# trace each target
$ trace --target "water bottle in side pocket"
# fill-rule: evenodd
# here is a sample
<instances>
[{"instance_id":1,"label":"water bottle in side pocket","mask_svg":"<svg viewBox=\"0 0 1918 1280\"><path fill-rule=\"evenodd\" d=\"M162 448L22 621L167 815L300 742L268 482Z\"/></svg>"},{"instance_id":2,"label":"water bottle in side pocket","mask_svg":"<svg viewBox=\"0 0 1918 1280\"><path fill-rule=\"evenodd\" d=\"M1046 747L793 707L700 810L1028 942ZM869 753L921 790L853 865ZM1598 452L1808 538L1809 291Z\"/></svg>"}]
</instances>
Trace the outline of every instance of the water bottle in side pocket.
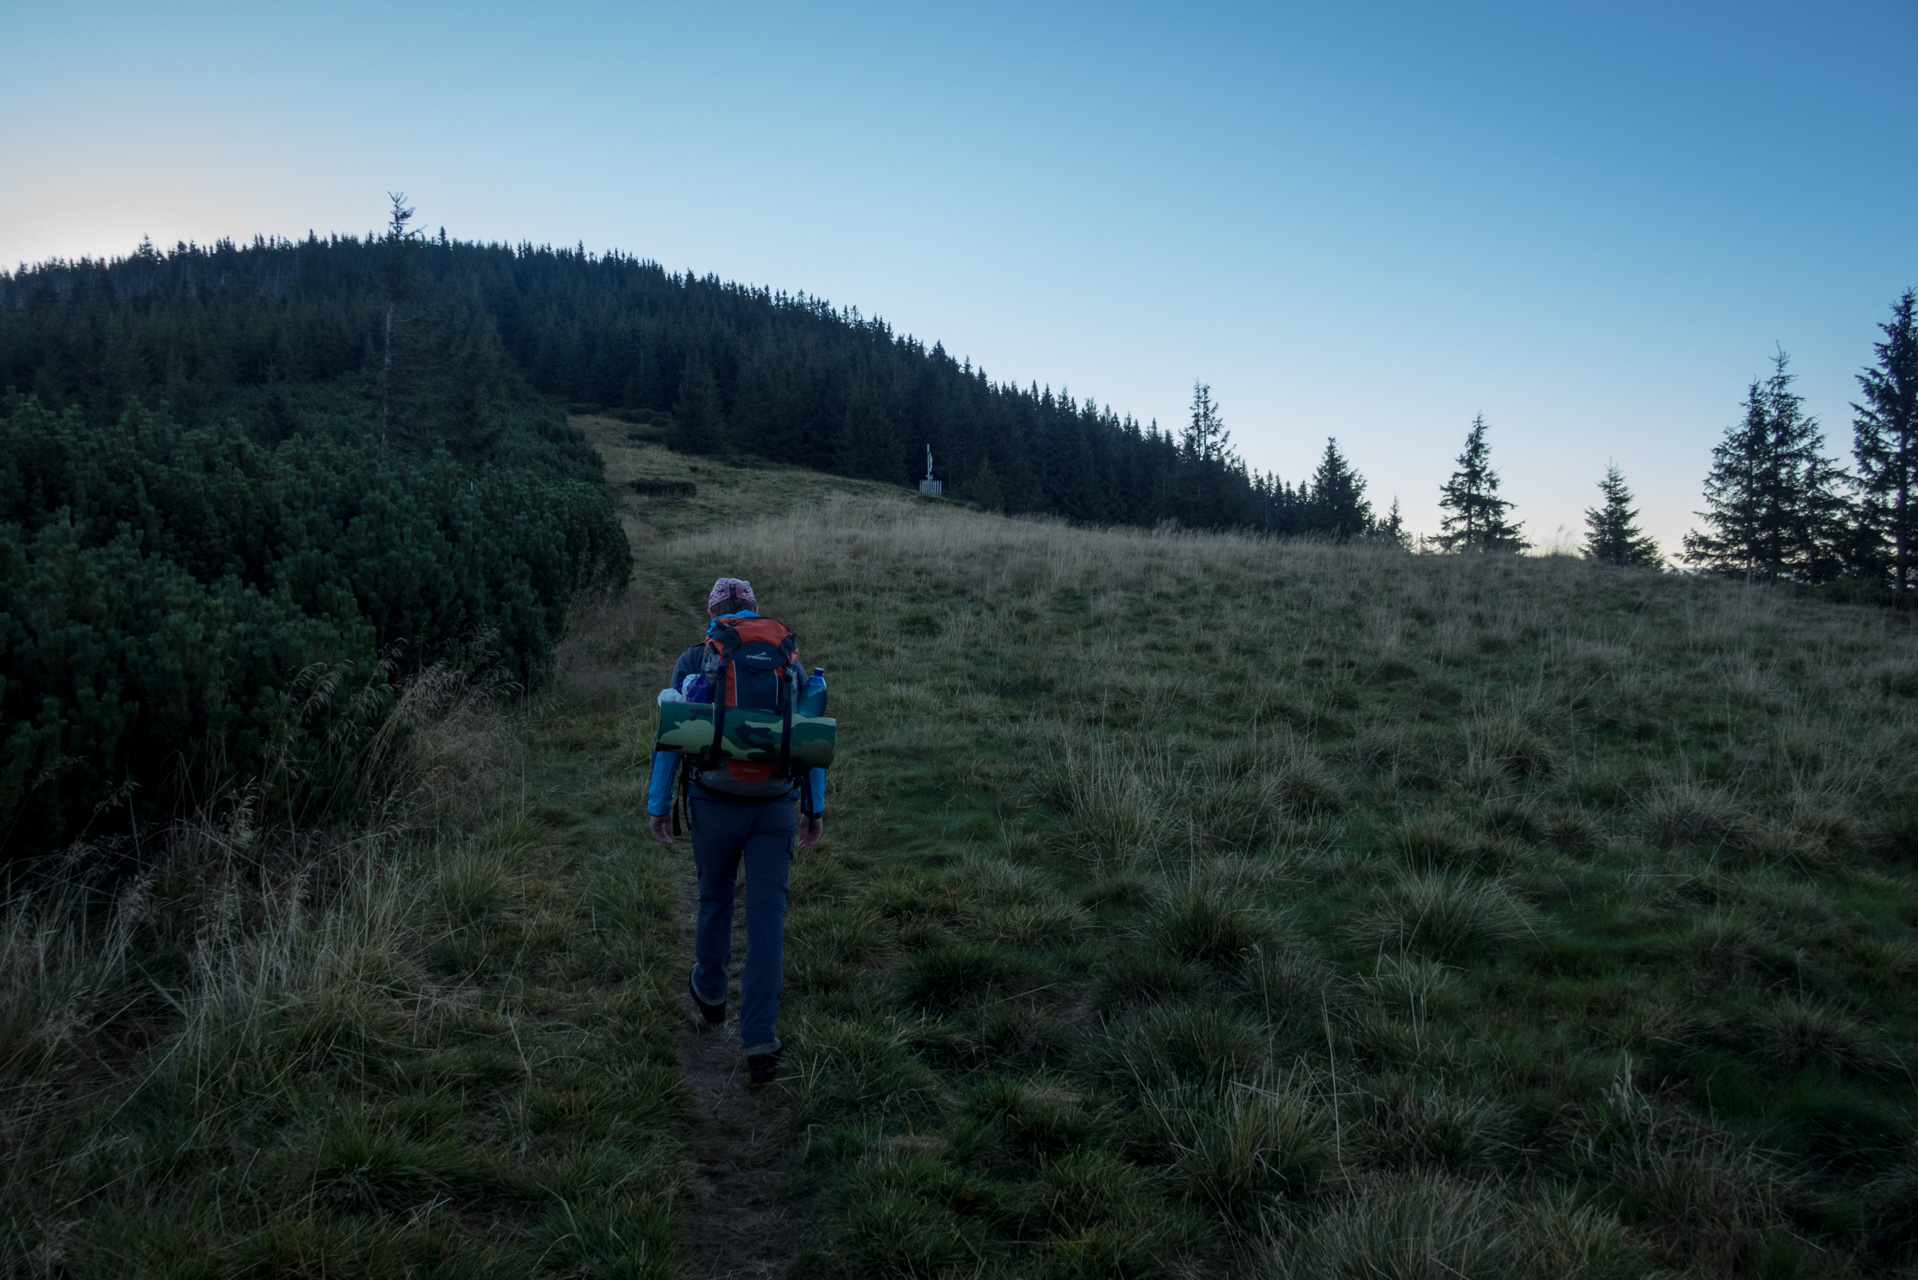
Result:
<instances>
[{"instance_id":1,"label":"water bottle in side pocket","mask_svg":"<svg viewBox=\"0 0 1918 1280\"><path fill-rule=\"evenodd\" d=\"M797 710L799 714L807 716L821 716L825 713L827 702L827 691L825 675L823 667L815 667L798 701Z\"/></svg>"}]
</instances>

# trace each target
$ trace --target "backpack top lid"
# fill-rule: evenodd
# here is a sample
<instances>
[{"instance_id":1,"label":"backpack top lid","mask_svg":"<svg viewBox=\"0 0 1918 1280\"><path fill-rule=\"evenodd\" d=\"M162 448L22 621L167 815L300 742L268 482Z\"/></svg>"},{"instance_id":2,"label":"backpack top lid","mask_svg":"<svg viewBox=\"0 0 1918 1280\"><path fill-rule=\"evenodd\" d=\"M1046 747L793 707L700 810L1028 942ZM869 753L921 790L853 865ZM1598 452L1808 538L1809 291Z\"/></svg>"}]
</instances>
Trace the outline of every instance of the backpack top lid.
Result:
<instances>
[{"instance_id":1,"label":"backpack top lid","mask_svg":"<svg viewBox=\"0 0 1918 1280\"><path fill-rule=\"evenodd\" d=\"M722 661L733 659L733 651L747 645L760 644L769 645L788 661L796 659L796 634L777 620L752 614L733 614L714 618L709 625L704 643L709 651L718 655Z\"/></svg>"}]
</instances>

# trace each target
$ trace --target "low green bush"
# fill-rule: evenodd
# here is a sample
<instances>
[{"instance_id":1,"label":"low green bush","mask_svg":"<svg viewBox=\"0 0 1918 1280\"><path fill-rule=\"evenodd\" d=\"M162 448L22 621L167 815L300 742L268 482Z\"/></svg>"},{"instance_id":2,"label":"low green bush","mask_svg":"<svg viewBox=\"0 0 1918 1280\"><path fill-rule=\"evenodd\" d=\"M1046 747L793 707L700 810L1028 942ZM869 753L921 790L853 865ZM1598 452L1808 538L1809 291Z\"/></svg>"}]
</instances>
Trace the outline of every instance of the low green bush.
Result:
<instances>
[{"instance_id":1,"label":"low green bush","mask_svg":"<svg viewBox=\"0 0 1918 1280\"><path fill-rule=\"evenodd\" d=\"M524 687L542 679L577 593L625 583L631 553L598 483L557 445L543 457L529 428L512 465L460 462L448 454L388 453L373 440L313 432L263 446L234 424L182 428L164 413L134 406L108 427L90 425L76 409L56 414L29 396L0 400L0 716L8 726L0 751L0 860L46 853L79 838L126 833L227 792L246 792L310 820L324 815L379 755L395 681L435 664L492 666Z\"/></svg>"}]
</instances>

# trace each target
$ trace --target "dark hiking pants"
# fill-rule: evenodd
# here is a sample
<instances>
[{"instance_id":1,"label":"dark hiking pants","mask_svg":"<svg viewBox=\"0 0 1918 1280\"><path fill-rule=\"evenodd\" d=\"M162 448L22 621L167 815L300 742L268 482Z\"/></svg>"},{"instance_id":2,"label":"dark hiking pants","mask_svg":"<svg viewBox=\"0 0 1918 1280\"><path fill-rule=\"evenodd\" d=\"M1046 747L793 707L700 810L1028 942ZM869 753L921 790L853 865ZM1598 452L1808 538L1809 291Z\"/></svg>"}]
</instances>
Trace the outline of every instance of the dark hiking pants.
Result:
<instances>
[{"instance_id":1,"label":"dark hiking pants","mask_svg":"<svg viewBox=\"0 0 1918 1280\"><path fill-rule=\"evenodd\" d=\"M727 995L736 879L742 860L745 868L746 950L740 986L740 1029L745 1052L771 1052L777 1045L776 1027L783 983L783 932L789 873L797 826L795 807L789 800L760 803L733 803L694 796L689 802L691 835L699 888L693 984L700 998L710 1004L723 1004Z\"/></svg>"}]
</instances>

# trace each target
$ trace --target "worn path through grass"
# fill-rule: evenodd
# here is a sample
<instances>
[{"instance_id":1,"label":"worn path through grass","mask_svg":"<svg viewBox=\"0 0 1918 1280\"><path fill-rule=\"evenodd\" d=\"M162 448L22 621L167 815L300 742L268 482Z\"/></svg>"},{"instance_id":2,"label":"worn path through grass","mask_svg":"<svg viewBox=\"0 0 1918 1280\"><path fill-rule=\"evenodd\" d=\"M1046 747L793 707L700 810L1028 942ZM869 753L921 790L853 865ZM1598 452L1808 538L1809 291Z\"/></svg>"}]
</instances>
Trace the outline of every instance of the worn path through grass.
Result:
<instances>
[{"instance_id":1,"label":"worn path through grass","mask_svg":"<svg viewBox=\"0 0 1918 1280\"><path fill-rule=\"evenodd\" d=\"M528 722L537 757L545 761L546 790L577 827L604 826L609 843L655 870L673 907L670 923L655 913L649 918L650 958L645 985L664 994L676 1062L684 1082L684 1113L676 1143L686 1163L685 1194L676 1207L684 1274L694 1280L755 1280L783 1276L812 1234L808 1203L794 1194L798 1168L781 1091L748 1086L738 1038L737 999L729 1001L729 1019L718 1027L705 1024L683 993L690 961L697 894L688 841L682 839L669 853L644 834L644 785L654 706L650 693L664 682L679 648L673 623L634 599L582 611L561 656L552 715ZM735 920L735 958L744 954L743 920Z\"/></svg>"},{"instance_id":2,"label":"worn path through grass","mask_svg":"<svg viewBox=\"0 0 1918 1280\"><path fill-rule=\"evenodd\" d=\"M798 1165L789 1138L784 1102L776 1090L749 1088L739 1048L736 1001L731 1016L722 1026L709 1026L688 1013L681 1039L681 1061L692 1100L694 1124L690 1153L694 1178L685 1216L691 1280L765 1280L788 1275L792 1261L815 1233L809 1202L794 1194ZM698 900L692 876L683 872L681 954L692 955L691 925Z\"/></svg>"}]
</instances>

